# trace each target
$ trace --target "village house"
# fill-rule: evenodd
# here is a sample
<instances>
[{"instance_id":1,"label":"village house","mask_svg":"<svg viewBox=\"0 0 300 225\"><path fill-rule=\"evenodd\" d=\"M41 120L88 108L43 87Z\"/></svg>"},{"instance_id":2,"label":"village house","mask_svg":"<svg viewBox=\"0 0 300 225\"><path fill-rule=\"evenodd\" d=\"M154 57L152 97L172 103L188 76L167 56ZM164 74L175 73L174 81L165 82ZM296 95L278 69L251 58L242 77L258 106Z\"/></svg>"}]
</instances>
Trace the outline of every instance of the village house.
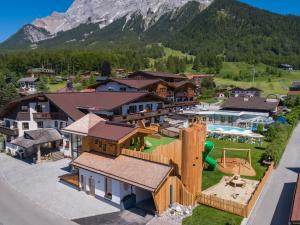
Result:
<instances>
[{"instance_id":1,"label":"village house","mask_svg":"<svg viewBox=\"0 0 300 225\"><path fill-rule=\"evenodd\" d=\"M254 87L248 88L246 89L242 88L236 87L232 89L228 92L230 92L230 96L233 97L261 97L262 90L259 89Z\"/></svg>"},{"instance_id":2,"label":"village house","mask_svg":"<svg viewBox=\"0 0 300 225\"><path fill-rule=\"evenodd\" d=\"M27 71L27 75L31 77L35 77L48 76L53 76L55 75L55 71L53 69L41 68L33 68L28 70Z\"/></svg>"},{"instance_id":3,"label":"village house","mask_svg":"<svg viewBox=\"0 0 300 225\"><path fill-rule=\"evenodd\" d=\"M20 94L24 94L25 95L29 94L33 94L37 92L37 83L39 80L39 78L37 77L24 77L26 78L21 78L18 82L19 86L19 90Z\"/></svg>"},{"instance_id":4,"label":"village house","mask_svg":"<svg viewBox=\"0 0 300 225\"><path fill-rule=\"evenodd\" d=\"M256 112L260 112L267 113L270 115L277 113L279 104L279 100L275 99L271 99L259 97L230 97L224 102L222 106L221 105L222 110L233 111L239 111Z\"/></svg>"},{"instance_id":5,"label":"village house","mask_svg":"<svg viewBox=\"0 0 300 225\"><path fill-rule=\"evenodd\" d=\"M300 95L300 81L294 81L291 86L289 90L288 95L292 96L296 96Z\"/></svg>"},{"instance_id":6,"label":"village house","mask_svg":"<svg viewBox=\"0 0 300 225\"><path fill-rule=\"evenodd\" d=\"M162 80L158 80L154 79L150 80L142 79L137 80L135 79L110 79L95 85L90 88L95 88L96 92L108 91L123 92L146 92L153 93L161 97L166 99L175 105L183 103L194 103L196 93L195 92L195 85L189 81L170 82L166 82Z\"/></svg>"},{"instance_id":7,"label":"village house","mask_svg":"<svg viewBox=\"0 0 300 225\"><path fill-rule=\"evenodd\" d=\"M191 81L199 88L201 88L201 84L204 79L212 79L212 80L214 79L214 75L208 74L199 74L197 75L189 74L185 76Z\"/></svg>"},{"instance_id":8,"label":"village house","mask_svg":"<svg viewBox=\"0 0 300 225\"><path fill-rule=\"evenodd\" d=\"M160 123L164 121L164 116L169 114L170 110L165 107L166 100L150 93L126 93L114 92L88 93L74 92L72 93L64 93L38 94L22 98L12 102L5 107L0 113L2 122L0 126L0 133L4 135L6 140L6 149L9 151L16 151L17 146L10 142L17 138L24 136L25 132L49 128L53 128L59 130L71 124L85 115L92 112L108 120L115 122L125 122L134 124L138 121L143 119L147 125L154 123ZM76 140L72 140L72 137L65 135L59 146L60 150L66 156L71 157L71 149L72 145L76 145Z\"/></svg>"},{"instance_id":9,"label":"village house","mask_svg":"<svg viewBox=\"0 0 300 225\"><path fill-rule=\"evenodd\" d=\"M286 64L281 64L280 63L279 68L287 71L293 71L293 69L294 69L292 65Z\"/></svg>"}]
</instances>

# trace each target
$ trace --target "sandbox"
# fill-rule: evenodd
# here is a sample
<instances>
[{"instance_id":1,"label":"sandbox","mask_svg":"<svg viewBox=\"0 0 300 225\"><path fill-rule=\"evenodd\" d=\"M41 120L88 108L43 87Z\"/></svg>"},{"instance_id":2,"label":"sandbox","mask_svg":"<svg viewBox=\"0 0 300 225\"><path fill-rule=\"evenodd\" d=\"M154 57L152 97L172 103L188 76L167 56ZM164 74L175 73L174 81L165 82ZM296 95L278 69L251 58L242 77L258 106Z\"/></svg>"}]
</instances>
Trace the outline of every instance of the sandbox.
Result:
<instances>
[{"instance_id":1,"label":"sandbox","mask_svg":"<svg viewBox=\"0 0 300 225\"><path fill-rule=\"evenodd\" d=\"M244 182L242 186L241 186L230 184L230 181L232 181L233 177L224 176L219 183L215 185L204 191L203 190L203 194L214 196L222 199L229 200L243 204L247 204L250 199L256 188L259 183L258 181L240 178L240 181Z\"/></svg>"}]
</instances>

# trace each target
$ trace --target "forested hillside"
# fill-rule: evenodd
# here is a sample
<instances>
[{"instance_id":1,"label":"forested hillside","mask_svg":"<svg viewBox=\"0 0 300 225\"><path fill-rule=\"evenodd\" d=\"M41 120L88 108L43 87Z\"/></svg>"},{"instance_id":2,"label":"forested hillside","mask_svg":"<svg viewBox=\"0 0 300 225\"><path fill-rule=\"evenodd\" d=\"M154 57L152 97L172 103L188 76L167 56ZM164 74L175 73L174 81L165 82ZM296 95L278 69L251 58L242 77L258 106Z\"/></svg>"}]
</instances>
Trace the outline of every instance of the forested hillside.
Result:
<instances>
[{"instance_id":1,"label":"forested hillside","mask_svg":"<svg viewBox=\"0 0 300 225\"><path fill-rule=\"evenodd\" d=\"M300 17L292 16L284 16L275 14L255 8L234 0L217 0L190 22L188 26L169 37L165 44L172 48L181 50L196 55L201 59L200 62L209 57L218 55L228 61L262 62L267 64L276 66L280 63L288 63L300 68Z\"/></svg>"}]
</instances>

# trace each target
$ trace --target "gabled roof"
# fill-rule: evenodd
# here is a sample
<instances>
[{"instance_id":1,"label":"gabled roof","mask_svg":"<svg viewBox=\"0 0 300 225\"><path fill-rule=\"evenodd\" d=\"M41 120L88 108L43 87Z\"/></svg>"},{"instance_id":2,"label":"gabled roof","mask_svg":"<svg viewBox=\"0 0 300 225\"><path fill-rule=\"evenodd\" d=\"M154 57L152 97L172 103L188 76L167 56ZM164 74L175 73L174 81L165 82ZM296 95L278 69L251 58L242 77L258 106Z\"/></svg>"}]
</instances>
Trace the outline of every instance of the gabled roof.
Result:
<instances>
[{"instance_id":1,"label":"gabled roof","mask_svg":"<svg viewBox=\"0 0 300 225\"><path fill-rule=\"evenodd\" d=\"M257 97L250 97L246 98L240 97L231 97L226 100L222 106L223 109L231 109L248 110L252 110L267 111L271 111L275 110L278 105L279 105L279 101L274 99L271 100L269 99Z\"/></svg>"},{"instance_id":2,"label":"gabled roof","mask_svg":"<svg viewBox=\"0 0 300 225\"><path fill-rule=\"evenodd\" d=\"M262 90L258 88L254 87L251 87L244 90L249 91L255 91L262 92Z\"/></svg>"},{"instance_id":3,"label":"gabled roof","mask_svg":"<svg viewBox=\"0 0 300 225\"><path fill-rule=\"evenodd\" d=\"M90 113L73 123L67 127L66 127L61 131L87 136L89 133L90 129L100 122L105 121L104 119L100 117L95 114L91 113Z\"/></svg>"},{"instance_id":4,"label":"gabled roof","mask_svg":"<svg viewBox=\"0 0 300 225\"><path fill-rule=\"evenodd\" d=\"M11 142L13 144L27 149L36 145L52 142L61 140L63 138L62 137L59 132L55 129L50 128L48 129L41 129L37 130L29 131L24 132L24 136L20 137L16 139Z\"/></svg>"},{"instance_id":5,"label":"gabled roof","mask_svg":"<svg viewBox=\"0 0 300 225\"><path fill-rule=\"evenodd\" d=\"M98 122L95 126L90 129L88 134L89 136L107 140L114 141L118 142L119 141L126 136L132 133L136 130L138 130L136 126L134 125L130 125L123 123L115 123L107 121Z\"/></svg>"},{"instance_id":6,"label":"gabled roof","mask_svg":"<svg viewBox=\"0 0 300 225\"><path fill-rule=\"evenodd\" d=\"M147 87L151 85L153 85L159 83L163 83L168 84L164 81L159 79L155 80L157 79L146 80L148 79L143 80L127 79L114 79L112 80L121 84L123 84L130 87L138 89L142 89Z\"/></svg>"},{"instance_id":7,"label":"gabled roof","mask_svg":"<svg viewBox=\"0 0 300 225\"><path fill-rule=\"evenodd\" d=\"M128 78L132 77L139 74L149 75L150 76L160 78L165 78L182 79L187 79L184 77L180 76L176 74L161 72L145 71L138 71L128 75Z\"/></svg>"},{"instance_id":8,"label":"gabled roof","mask_svg":"<svg viewBox=\"0 0 300 225\"><path fill-rule=\"evenodd\" d=\"M195 84L191 83L189 80L185 80L185 81L174 82L170 82L168 83L170 87L176 88L174 89L180 88L186 85L190 85L194 87L195 87Z\"/></svg>"},{"instance_id":9,"label":"gabled roof","mask_svg":"<svg viewBox=\"0 0 300 225\"><path fill-rule=\"evenodd\" d=\"M44 94L49 100L63 111L74 120L78 120L86 114L79 109L85 109L93 111L111 111L125 104L128 104L144 97L148 96L159 101L167 101L157 96L150 93L132 92L95 92L91 93L77 92L72 93L56 93Z\"/></svg>"},{"instance_id":10,"label":"gabled roof","mask_svg":"<svg viewBox=\"0 0 300 225\"><path fill-rule=\"evenodd\" d=\"M166 165L121 155L116 158L110 157L109 156L97 153L89 153L85 152L78 157L72 164L77 167L91 171L114 179L136 186L149 191L154 192L158 189L163 182L168 176L172 170L172 166Z\"/></svg>"},{"instance_id":11,"label":"gabled roof","mask_svg":"<svg viewBox=\"0 0 300 225\"><path fill-rule=\"evenodd\" d=\"M255 87L246 88L246 89L238 87L236 87L229 90L232 91L257 91L262 92L262 90Z\"/></svg>"},{"instance_id":12,"label":"gabled roof","mask_svg":"<svg viewBox=\"0 0 300 225\"><path fill-rule=\"evenodd\" d=\"M26 78L22 78L17 82L35 82L40 79L36 77L24 77Z\"/></svg>"}]
</instances>

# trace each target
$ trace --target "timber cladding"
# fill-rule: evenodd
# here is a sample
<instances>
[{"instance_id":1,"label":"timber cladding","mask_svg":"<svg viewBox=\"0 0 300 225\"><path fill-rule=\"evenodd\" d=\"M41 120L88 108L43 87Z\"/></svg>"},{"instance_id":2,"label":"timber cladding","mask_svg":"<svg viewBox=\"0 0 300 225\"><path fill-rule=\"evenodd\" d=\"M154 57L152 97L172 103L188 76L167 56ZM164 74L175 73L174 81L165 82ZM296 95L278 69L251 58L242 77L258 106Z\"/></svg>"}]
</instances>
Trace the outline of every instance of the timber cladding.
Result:
<instances>
[{"instance_id":1,"label":"timber cladding","mask_svg":"<svg viewBox=\"0 0 300 225\"><path fill-rule=\"evenodd\" d=\"M191 205L191 206L195 204L195 195L194 195L187 191L187 190L182 183L178 177L174 176L169 176L167 179L159 189L153 195L153 197L158 214L162 213L170 207L171 202L176 203L174 202L184 205Z\"/></svg>"}]
</instances>

